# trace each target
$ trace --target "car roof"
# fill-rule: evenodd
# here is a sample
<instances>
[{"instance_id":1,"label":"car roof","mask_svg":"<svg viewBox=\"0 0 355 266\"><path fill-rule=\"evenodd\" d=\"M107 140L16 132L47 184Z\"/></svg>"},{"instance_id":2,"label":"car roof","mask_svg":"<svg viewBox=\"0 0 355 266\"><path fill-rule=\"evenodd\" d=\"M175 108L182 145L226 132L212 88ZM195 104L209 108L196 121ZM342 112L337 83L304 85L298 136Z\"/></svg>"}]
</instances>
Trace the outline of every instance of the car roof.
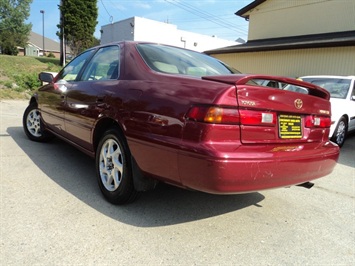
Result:
<instances>
[{"instance_id":1,"label":"car roof","mask_svg":"<svg viewBox=\"0 0 355 266\"><path fill-rule=\"evenodd\" d=\"M145 44L161 45L162 46L171 47L185 50L189 50L193 52L200 53L202 53L189 49L188 49L174 45L167 44L155 42L147 41L129 41L125 40L123 41L116 41L108 43L102 44L90 48L87 50L94 49L115 45L119 45L121 44L125 45L126 44L130 45Z\"/></svg>"}]
</instances>

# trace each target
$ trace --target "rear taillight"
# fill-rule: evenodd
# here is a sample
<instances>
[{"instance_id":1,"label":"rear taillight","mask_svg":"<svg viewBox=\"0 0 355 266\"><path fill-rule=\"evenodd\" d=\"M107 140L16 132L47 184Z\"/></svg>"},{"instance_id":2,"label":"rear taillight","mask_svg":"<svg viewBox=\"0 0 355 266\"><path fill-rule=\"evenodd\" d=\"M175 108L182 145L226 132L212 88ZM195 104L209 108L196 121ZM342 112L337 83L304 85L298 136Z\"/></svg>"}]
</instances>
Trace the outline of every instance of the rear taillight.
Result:
<instances>
[{"instance_id":1,"label":"rear taillight","mask_svg":"<svg viewBox=\"0 0 355 266\"><path fill-rule=\"evenodd\" d=\"M222 124L239 124L240 122L239 116L238 109L213 106L193 106L189 111L186 116L188 120L193 120L199 122L213 123Z\"/></svg>"},{"instance_id":2,"label":"rear taillight","mask_svg":"<svg viewBox=\"0 0 355 266\"><path fill-rule=\"evenodd\" d=\"M240 120L242 125L258 125L271 126L276 125L276 117L277 117L275 112L258 111L246 110L240 110Z\"/></svg>"},{"instance_id":3,"label":"rear taillight","mask_svg":"<svg viewBox=\"0 0 355 266\"><path fill-rule=\"evenodd\" d=\"M323 128L327 128L331 126L331 118L329 117L324 116L308 115L310 116L306 116L305 121L305 127L310 128L316 127Z\"/></svg>"},{"instance_id":4,"label":"rear taillight","mask_svg":"<svg viewBox=\"0 0 355 266\"><path fill-rule=\"evenodd\" d=\"M186 116L188 120L193 120L199 122L211 123L222 124L230 124L253 125L258 125L271 126L276 125L276 113L272 112L247 110L241 110L234 108L229 108L217 106L193 106L189 111Z\"/></svg>"}]
</instances>

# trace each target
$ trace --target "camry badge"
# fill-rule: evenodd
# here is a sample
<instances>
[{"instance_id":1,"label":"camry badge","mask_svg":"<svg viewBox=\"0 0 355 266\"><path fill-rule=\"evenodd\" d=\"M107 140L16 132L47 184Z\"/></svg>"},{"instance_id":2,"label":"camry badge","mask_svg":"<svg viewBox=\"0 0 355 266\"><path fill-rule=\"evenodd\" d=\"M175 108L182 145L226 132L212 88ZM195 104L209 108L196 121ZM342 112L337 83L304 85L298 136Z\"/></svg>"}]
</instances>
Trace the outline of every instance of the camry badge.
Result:
<instances>
[{"instance_id":1,"label":"camry badge","mask_svg":"<svg viewBox=\"0 0 355 266\"><path fill-rule=\"evenodd\" d=\"M294 104L297 109L301 109L303 105L303 103L301 99L296 99L294 102Z\"/></svg>"}]
</instances>

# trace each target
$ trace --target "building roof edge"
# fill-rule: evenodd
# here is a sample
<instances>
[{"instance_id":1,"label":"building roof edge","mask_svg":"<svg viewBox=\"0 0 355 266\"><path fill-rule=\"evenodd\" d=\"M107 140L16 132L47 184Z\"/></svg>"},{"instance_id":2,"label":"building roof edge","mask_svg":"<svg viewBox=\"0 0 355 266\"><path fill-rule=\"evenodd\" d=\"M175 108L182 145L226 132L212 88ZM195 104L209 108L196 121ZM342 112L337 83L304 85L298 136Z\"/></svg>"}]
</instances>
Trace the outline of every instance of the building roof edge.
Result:
<instances>
[{"instance_id":1,"label":"building roof edge","mask_svg":"<svg viewBox=\"0 0 355 266\"><path fill-rule=\"evenodd\" d=\"M265 51L298 49L311 48L330 47L351 46L355 45L355 31L347 31L345 32L338 32L318 34L284 37L278 38L262 39L249 41L244 44L231 46L207 51L204 52L207 54L237 53L248 52Z\"/></svg>"}]
</instances>

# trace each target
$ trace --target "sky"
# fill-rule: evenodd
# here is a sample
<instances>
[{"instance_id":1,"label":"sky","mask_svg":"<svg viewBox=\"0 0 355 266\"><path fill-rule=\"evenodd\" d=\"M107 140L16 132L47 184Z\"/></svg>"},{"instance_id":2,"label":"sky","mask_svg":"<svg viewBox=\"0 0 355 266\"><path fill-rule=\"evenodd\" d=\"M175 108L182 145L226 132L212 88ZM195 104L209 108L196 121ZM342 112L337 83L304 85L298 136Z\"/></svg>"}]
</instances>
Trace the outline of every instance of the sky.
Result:
<instances>
[{"instance_id":1,"label":"sky","mask_svg":"<svg viewBox=\"0 0 355 266\"><path fill-rule=\"evenodd\" d=\"M252 0L150 0L146 1L140 0L97 0L98 10L98 23L94 34L96 38L100 39L100 30L102 26L122 20L136 16L176 25L178 29L211 36L214 35L219 38L233 41L239 38L247 40L248 27L248 23L245 19L235 15L234 13L252 2ZM25 23L32 23L32 31L41 35L43 32L43 20L44 22L44 36L53 40L58 41L56 34L60 16L58 6L61 0L33 0L30 9L30 15ZM39 11L44 10L44 15Z\"/></svg>"}]
</instances>

